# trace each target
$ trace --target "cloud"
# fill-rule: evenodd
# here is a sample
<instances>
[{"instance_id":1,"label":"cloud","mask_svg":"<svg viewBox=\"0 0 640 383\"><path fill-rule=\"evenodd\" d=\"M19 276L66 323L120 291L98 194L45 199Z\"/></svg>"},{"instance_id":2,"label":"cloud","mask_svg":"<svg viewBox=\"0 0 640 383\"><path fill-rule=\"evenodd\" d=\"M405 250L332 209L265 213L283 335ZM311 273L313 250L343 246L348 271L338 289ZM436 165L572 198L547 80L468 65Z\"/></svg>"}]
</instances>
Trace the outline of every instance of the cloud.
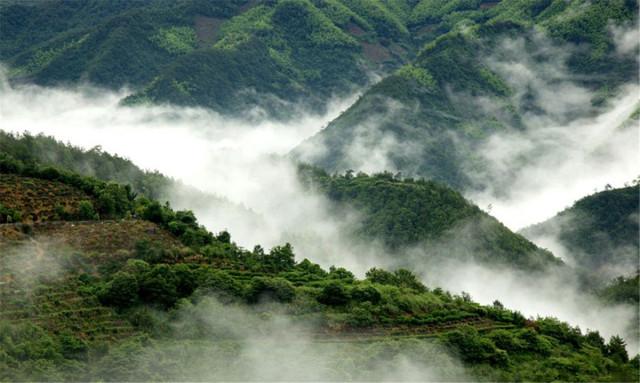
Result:
<instances>
[{"instance_id":1,"label":"cloud","mask_svg":"<svg viewBox=\"0 0 640 383\"><path fill-rule=\"evenodd\" d=\"M594 103L601 95L586 86L589 78L575 75L566 65L569 55L580 49L570 44L556 45L541 33L533 33L527 38L505 38L490 55L484 58L485 63L507 83L513 92L511 101L522 115L523 129L510 129L493 133L476 151L484 165L481 172L476 167L467 169L467 174L478 184L486 185L486 189L469 191L466 196L483 206L492 205L491 213L512 229L517 230L549 218L578 199L607 184L621 186L635 177L638 171L638 144L640 137L637 119L630 118L640 107L640 85L630 82L618 88L604 104ZM486 99L478 98L475 103L489 114L495 113Z\"/></svg>"},{"instance_id":2,"label":"cloud","mask_svg":"<svg viewBox=\"0 0 640 383\"><path fill-rule=\"evenodd\" d=\"M623 56L631 54L636 54L637 56L640 46L640 26L632 24L633 25L622 26L610 25L609 29L614 41L616 52L618 55Z\"/></svg>"},{"instance_id":3,"label":"cloud","mask_svg":"<svg viewBox=\"0 0 640 383\"><path fill-rule=\"evenodd\" d=\"M243 306L221 303L214 297L205 297L194 304L185 301L169 323L169 333L160 341L147 344L121 360L108 357L99 365L94 367L98 379L134 380L225 381L434 381L469 381L461 364L434 340L392 340L365 342L352 342L339 337L328 336L310 320L300 323L286 315L287 307L271 303L255 306ZM114 377L109 367L113 363L118 364L120 373ZM159 314L162 320L166 322L165 315Z\"/></svg>"},{"instance_id":4,"label":"cloud","mask_svg":"<svg viewBox=\"0 0 640 383\"><path fill-rule=\"evenodd\" d=\"M18 235L23 240L16 245L9 242L0 241L0 251L2 255L0 266L1 273L0 286L3 290L22 293L28 300L42 283L55 281L61 277L67 268L65 263L71 256L70 251L56 244L44 237L36 239L23 235ZM4 227L3 236L8 234L6 230L12 230L12 228Z\"/></svg>"},{"instance_id":5,"label":"cloud","mask_svg":"<svg viewBox=\"0 0 640 383\"><path fill-rule=\"evenodd\" d=\"M581 285L570 270L534 274L484 266L470 262L449 262L445 264L430 265L421 269L418 265L416 271L423 274L426 283L430 286L441 286L454 293L469 292L474 301L488 305L497 299L508 308L519 311L528 317L551 316L580 327L583 332L588 329L597 330L607 339L613 335L622 335L627 342L629 351L633 354L638 353L640 342L634 323L637 323L637 307L630 305L605 305Z\"/></svg>"}]
</instances>

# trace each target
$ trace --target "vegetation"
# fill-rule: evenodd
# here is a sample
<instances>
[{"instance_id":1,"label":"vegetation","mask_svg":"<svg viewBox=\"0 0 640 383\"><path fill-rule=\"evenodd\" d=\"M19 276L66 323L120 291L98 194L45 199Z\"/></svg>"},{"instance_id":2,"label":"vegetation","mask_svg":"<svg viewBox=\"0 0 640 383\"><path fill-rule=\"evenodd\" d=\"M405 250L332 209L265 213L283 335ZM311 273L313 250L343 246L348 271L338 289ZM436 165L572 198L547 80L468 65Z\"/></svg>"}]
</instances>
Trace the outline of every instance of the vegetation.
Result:
<instances>
[{"instance_id":1,"label":"vegetation","mask_svg":"<svg viewBox=\"0 0 640 383\"><path fill-rule=\"evenodd\" d=\"M139 3L89 1L75 4L59 1L43 3L8 3L0 7L0 22L3 26L0 42L0 59L10 64L10 77L45 84L77 83L83 80L111 88L134 86L138 92L125 101L130 104L152 102L207 106L226 114L236 114L248 107L260 106L280 117L289 117L280 111L281 103L251 94L253 91L287 101L303 102L313 108L322 108L331 95L347 93L355 85L364 85L366 68L359 64L367 60L373 66L380 64L369 59L362 49L361 42L371 42L381 50L389 51L384 45L412 46L406 28L393 9L380 1L332 1L286 0L255 3L247 0L225 0L210 4L195 0L176 3L155 0ZM397 66L406 59L402 54L386 54L386 65ZM368 31L358 37L350 33L354 21Z\"/></svg>"},{"instance_id":2,"label":"vegetation","mask_svg":"<svg viewBox=\"0 0 640 383\"><path fill-rule=\"evenodd\" d=\"M305 186L327 197L332 214L346 220L354 210L360 219L347 229L363 242L379 241L396 266L389 270L373 267L360 277L337 265L326 268L296 253L290 244L248 249L235 244L227 231L209 232L190 210L175 210L165 200L171 188L203 196L157 172L141 170L128 160L96 149L74 148L44 136L0 134L0 381L135 381L278 380L268 365L290 373L302 365L301 379L372 381L400 370L423 377L421 367L445 381L639 381L640 355L629 355L625 340L616 335L606 340L596 331L585 331L553 318L527 317L500 304L480 305L466 293L456 295L425 284L409 269L408 250L420 246L429 257L469 257L494 267L508 266L538 272L562 265L562 261L510 230L451 188L483 187L468 176L488 172L476 150L492 132L529 130L522 117L540 108L531 88L523 94L488 61L487 52L510 59L501 45L515 37L535 62L549 62L547 43L565 50L562 66L577 84L593 92L589 112L598 112L625 82L637 81L637 49L627 55L616 49L612 27L637 24L638 3L626 0L443 0L266 0L32 1L0 0L0 60L8 64L8 77L15 84L66 85L88 82L102 87L135 89L123 104L160 103L208 107L235 116L256 106L281 119L295 116L284 105L301 102L321 112L330 98L366 84L370 70L386 75L306 146L321 143L329 150L314 161L335 174L308 165L299 166L298 177ZM550 221L526 230L525 234L556 234L564 246L574 251L584 279L594 279L613 265L634 272L638 259L638 184L586 197ZM349 146L360 137L360 127L376 125L367 131L372 141L399 142L387 152L391 165L406 175L353 173ZM638 272L590 287L604 303L638 305ZM293 156L303 159L304 145Z\"/></svg>"},{"instance_id":3,"label":"vegetation","mask_svg":"<svg viewBox=\"0 0 640 383\"><path fill-rule=\"evenodd\" d=\"M399 250L426 243L432 255L450 258L457 256L471 256L483 262L513 266L529 270L539 270L547 267L561 265L560 261L547 251L540 249L520 235L513 233L498 221L481 210L449 187L434 182L421 179L403 178L399 175L385 173L369 176L363 173L347 172L343 175L329 175L320 169L304 165L299 168L300 180L309 187L319 191L335 203L334 214L344 214L352 209L361 214L358 226L353 228L354 233L365 240L381 240L392 254L403 253ZM465 233L464 240L455 240L460 230ZM401 259L397 259L398 264L409 264ZM452 244L439 249L444 242Z\"/></svg>"},{"instance_id":4,"label":"vegetation","mask_svg":"<svg viewBox=\"0 0 640 383\"><path fill-rule=\"evenodd\" d=\"M531 238L539 236L554 236L565 248L570 249L573 260L577 267L597 278L600 273L608 277L607 269L626 269L630 272L634 272L638 265L640 251L640 240L637 234L640 230L639 211L639 205L640 185L636 185L615 189L608 186L602 191L580 199L551 219L523 230L523 234Z\"/></svg>"},{"instance_id":5,"label":"vegetation","mask_svg":"<svg viewBox=\"0 0 640 383\"><path fill-rule=\"evenodd\" d=\"M600 291L599 294L601 298L610 303L623 303L632 304L638 306L640 303L640 292L638 288L640 285L639 273L634 276L636 277L626 277L622 276L618 277L612 282Z\"/></svg>"},{"instance_id":6,"label":"vegetation","mask_svg":"<svg viewBox=\"0 0 640 383\"><path fill-rule=\"evenodd\" d=\"M365 149L385 156L387 168L397 169L406 175L424 177L448 184L458 190L492 188L499 190L506 180L493 178L486 160L477 153L486 138L497 132L519 132L530 127L526 116L545 116L544 100L532 90L538 85L518 83L495 63L526 62L534 66L556 60L555 69L564 72L563 78L571 78L573 84L591 92L591 106L585 104L585 118L596 112L626 84L636 83L638 79L634 54L620 55L610 25L624 26L637 25L638 3L631 1L568 1L532 0L491 2L459 0L443 1L424 0L417 3L408 17L409 23L421 23L415 34L417 39L424 39L415 58L368 89L360 99L326 128L294 150L293 156L333 172L360 168L360 156L352 156L353 145L364 145ZM576 118L575 113L568 117L546 116L557 119L559 124L567 122L562 118ZM327 149L320 152L312 150L319 145ZM530 159L519 158L523 166ZM397 146L381 144L396 141ZM540 73L545 79L549 73Z\"/></svg>"},{"instance_id":7,"label":"vegetation","mask_svg":"<svg viewBox=\"0 0 640 383\"><path fill-rule=\"evenodd\" d=\"M582 334L580 330L553 319L528 319L499 305L483 306L473 302L468 295L455 296L441 290L427 288L408 270L400 269L390 272L378 268L370 270L361 281L342 268L331 267L328 271L307 260L297 261L290 245L276 246L267 253L258 245L251 252L234 244L226 231L214 235L201 228L191 212L177 212L155 201L129 194L131 188L33 164L27 165L4 154L0 163L2 174L72 186L92 197L113 201L98 209L101 219L106 208L114 218L126 215L157 223L168 235L181 240L182 245L170 245L147 234L136 234L137 243L133 247L122 242L121 248L104 247L97 252L74 242L78 235L64 235L72 226L55 228L46 236L65 241L73 252L44 252L42 261L63 266L58 274L27 272L21 275L7 260L19 260L24 248L14 246L26 240L34 246L41 246L40 233L53 228L35 225L23 240L1 241L4 275L13 275L10 289L2 290L4 306L30 302L18 310L3 308L0 327L3 356L2 380L58 378L63 380L126 379L142 376L151 379L179 379L181 370L168 371L164 378L157 376L151 366L138 365L132 369L125 355L154 355L171 346L196 351L194 340L206 338L212 329L204 323L189 325L190 332L172 330L185 315L210 301L212 294L227 311L243 307L259 327L266 313L284 315L304 326L311 317L321 331L316 334L310 328L312 339L347 339L364 334L385 349L395 342L406 342L412 338L420 345L439 344L460 355L469 373L479 378L492 380L537 379L581 380L630 379L637 373L637 358L630 361L622 340L616 337L607 343L596 333ZM85 327L99 314L113 321L89 329ZM28 287L43 299L26 300L18 295ZM179 360L187 366L198 366L194 359ZM230 334L229 342L239 341Z\"/></svg>"}]
</instances>

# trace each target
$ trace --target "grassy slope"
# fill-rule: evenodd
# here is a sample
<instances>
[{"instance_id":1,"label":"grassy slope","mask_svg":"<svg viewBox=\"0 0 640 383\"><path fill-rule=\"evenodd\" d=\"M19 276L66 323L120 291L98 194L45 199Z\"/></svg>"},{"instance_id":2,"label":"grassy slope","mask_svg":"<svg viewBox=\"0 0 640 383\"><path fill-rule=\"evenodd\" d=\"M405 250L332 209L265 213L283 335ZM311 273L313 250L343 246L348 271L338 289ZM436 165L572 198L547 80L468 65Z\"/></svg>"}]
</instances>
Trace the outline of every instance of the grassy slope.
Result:
<instances>
[{"instance_id":1,"label":"grassy slope","mask_svg":"<svg viewBox=\"0 0 640 383\"><path fill-rule=\"evenodd\" d=\"M525 47L540 63L549 62L537 31L543 31L554 45L570 44L575 48L565 49L568 74L577 84L593 91L592 104L597 108L620 84L638 81L633 54L622 58L617 54L608 24L631 25L637 18L637 3L626 1L559 1L537 0L503 1L496 6L465 14L466 19L456 12L447 15L448 8L457 1L437 2L424 0L422 9L427 9L424 20L439 19L429 14L444 15L454 26L447 32L435 37L423 47L415 60L368 90L359 101L320 133L296 150L295 154L304 158L305 150L324 144L327 151L307 159L329 170L343 171L359 165L349 155L350 146L363 137L371 137L372 142L379 143L384 135L401 143L414 142L412 147L402 146L394 147L388 154L391 164L405 174L425 176L448 184L458 189L474 186L463 170L483 171L482 161L474 154L474 147L493 132L510 129L523 129L522 114L539 110L534 94L517 98L507 80L491 69L482 59L498 53L497 47L504 38L524 38ZM472 98L485 100L484 107L472 102ZM364 134L358 127L364 127Z\"/></svg>"}]
</instances>

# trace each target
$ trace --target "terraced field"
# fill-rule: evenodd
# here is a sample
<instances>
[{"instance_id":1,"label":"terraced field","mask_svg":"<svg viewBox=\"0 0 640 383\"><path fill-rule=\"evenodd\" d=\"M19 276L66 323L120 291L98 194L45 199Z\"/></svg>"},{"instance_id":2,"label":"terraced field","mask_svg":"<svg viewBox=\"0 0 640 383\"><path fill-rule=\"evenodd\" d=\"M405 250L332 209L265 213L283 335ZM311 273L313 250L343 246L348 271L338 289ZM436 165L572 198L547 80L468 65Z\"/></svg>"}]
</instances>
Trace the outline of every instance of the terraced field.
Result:
<instances>
[{"instance_id":1,"label":"terraced field","mask_svg":"<svg viewBox=\"0 0 640 383\"><path fill-rule=\"evenodd\" d=\"M115 340L135 334L135 329L126 319L122 318L112 309L101 305L94 296L83 294L79 284L74 278L60 278L59 280L39 283L33 280L33 285L21 286L14 283L2 282L0 290L0 321L4 321L14 324L35 324L55 334L71 333L75 336L88 341L107 340Z\"/></svg>"},{"instance_id":2,"label":"terraced field","mask_svg":"<svg viewBox=\"0 0 640 383\"><path fill-rule=\"evenodd\" d=\"M137 241L146 240L169 247L181 246L179 241L170 234L151 222L131 219L118 221L95 221L69 222L57 221L28 224L0 224L0 320L14 324L35 324L55 334L71 333L85 341L114 340L132 335L136 332L131 324L111 308L101 305L94 295L83 290L82 276L89 278L97 272L97 268L108 262L120 262L133 255Z\"/></svg>"},{"instance_id":3,"label":"terraced field","mask_svg":"<svg viewBox=\"0 0 640 383\"><path fill-rule=\"evenodd\" d=\"M92 198L80 190L65 184L59 182L26 177L10 174L0 174L0 203L8 208L16 210L21 213L23 222L40 222L54 219L56 216L56 208L60 206L67 212L74 213L78 211L80 201L89 201L94 202Z\"/></svg>"}]
</instances>

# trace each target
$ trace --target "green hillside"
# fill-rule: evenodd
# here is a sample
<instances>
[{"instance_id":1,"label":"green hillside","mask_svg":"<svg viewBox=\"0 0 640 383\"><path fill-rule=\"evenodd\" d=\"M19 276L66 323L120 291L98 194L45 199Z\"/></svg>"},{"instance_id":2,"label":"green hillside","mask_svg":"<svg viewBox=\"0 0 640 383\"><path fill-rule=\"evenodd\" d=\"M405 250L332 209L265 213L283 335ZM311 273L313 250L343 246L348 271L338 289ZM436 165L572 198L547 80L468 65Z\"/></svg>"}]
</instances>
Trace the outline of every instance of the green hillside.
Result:
<instances>
[{"instance_id":1,"label":"green hillside","mask_svg":"<svg viewBox=\"0 0 640 383\"><path fill-rule=\"evenodd\" d=\"M555 257L512 232L499 222L446 186L423 180L401 179L388 174L369 176L362 174L331 177L320 169L301 165L299 169L299 180L312 192L317 192L328 197L334 204L332 212L339 220L346 207L362 214L351 234L364 241L381 241L388 250L390 260L400 265L408 265L408 260L398 256L403 250L419 245L431 248L430 255L434 257L458 257L527 269L540 269L560 263ZM26 163L38 163L72 170L80 174L92 176L104 181L113 181L132 185L133 191L149 198L171 202L176 194L191 202L190 209L232 212L248 221L261 219L254 213L234 205L223 199L197 191L155 172L143 171L130 161L110 154L99 149L85 150L64 144L44 135L16 135L0 132L0 151ZM434 243L458 243L458 247L435 251ZM459 240L458 233L463 228L466 234L464 244Z\"/></svg>"},{"instance_id":2,"label":"green hillside","mask_svg":"<svg viewBox=\"0 0 640 383\"><path fill-rule=\"evenodd\" d=\"M400 171L406 175L418 175L446 183L459 190L471 187L495 186L504 180L482 179L487 167L477 149L493 132L518 132L530 128L526 122L527 116L535 115L561 124L580 116L590 116L602 107L621 85L638 83L636 58L637 50L621 55L616 48L611 26L631 26L637 23L638 5L636 1L605 1L525 0L503 1L481 11L462 13L450 12L451 6L475 2L447 1L425 1L415 8L425 9L425 20L438 19L437 15L444 15L454 27L423 45L415 59L372 87L349 109L322 131L294 151L294 156L332 171L358 169L366 165L367 152L386 157L386 170ZM569 91L559 89L549 94L539 87L551 87L562 82L591 92L591 99L578 107L568 107L560 112L548 109L548 98L554 93L565 94L565 101L572 97ZM528 158L516 159L526 164Z\"/></svg>"},{"instance_id":3,"label":"green hillside","mask_svg":"<svg viewBox=\"0 0 640 383\"><path fill-rule=\"evenodd\" d=\"M347 213L354 209L360 216L357 227L352 228L353 234L366 241L380 241L387 247L389 256L399 265L411 264L410 260L402 258L403 251L421 245L432 258L474 260L496 265L504 265L530 270L540 270L553 266L558 266L563 263L547 251L539 248L523 237L512 232L497 220L484 212L449 187L430 181L403 178L386 173L369 176L363 173L330 176L322 170L308 166L301 166L299 171L302 182L310 188L327 196L334 204L332 208L335 214Z\"/></svg>"},{"instance_id":4,"label":"green hillside","mask_svg":"<svg viewBox=\"0 0 640 383\"><path fill-rule=\"evenodd\" d=\"M191 212L177 212L156 202L131 194L131 188L76 175L67 171L21 162L5 154L0 157L1 188L24 194L23 184L47 182L45 189L36 189L63 196L70 186L86 197L85 203L94 213L78 222L76 212L31 222L33 203L11 208L23 211L21 222L0 224L2 292L0 380L191 380L206 377L251 378L251 365L234 365L233 361L242 360L246 336L259 336L253 331L268 330L271 316L286 316L308 341L310 354L320 353L331 344L328 377L337 380L377 379L367 373L373 365L408 350L415 352L415 364L445 357L429 354L433 347L444 347L463 363L464 373L476 379L499 380L633 380L637 375L637 357L630 362L622 340L614 336L607 344L595 331L584 335L579 330L553 319L528 319L499 305L482 306L471 301L468 296L457 296L422 285L410 271L371 269L361 281L341 267L324 270L309 261L297 258L288 244L266 251L257 245L251 252L235 245L226 231L214 235L201 228ZM341 355L359 355L358 359L346 366ZM225 330L225 316L234 320L235 331ZM218 314L199 322L200 311ZM7 204L15 199L1 194L0 203ZM36 194L21 201L40 200ZM232 316L241 309L242 318Z\"/></svg>"},{"instance_id":5,"label":"green hillside","mask_svg":"<svg viewBox=\"0 0 640 383\"><path fill-rule=\"evenodd\" d=\"M260 222L261 218L257 214L222 197L204 192L166 176L155 170L145 170L141 169L128 159L113 155L97 147L87 150L67 144L45 135L15 134L0 131L0 153L5 153L25 163L34 163L67 169L84 176L94 177L103 181L110 181L131 185L132 191L142 196L161 201L169 201L172 205L199 211L223 211L236 217L241 217L248 221Z\"/></svg>"},{"instance_id":6,"label":"green hillside","mask_svg":"<svg viewBox=\"0 0 640 383\"><path fill-rule=\"evenodd\" d=\"M639 208L640 186L636 185L617 189L608 189L583 198L575 202L573 206L564 210L554 217L544 222L534 225L523 230L522 234L529 238L544 237L555 237L570 253L573 262L577 267L595 275L600 273L609 274L613 271L617 273L625 272L632 273L637 269L640 260L639 217Z\"/></svg>"},{"instance_id":7,"label":"green hillside","mask_svg":"<svg viewBox=\"0 0 640 383\"><path fill-rule=\"evenodd\" d=\"M133 2L125 1L106 2L102 1L71 2L57 1L0 4L0 59L10 67L9 77L18 82L34 82L42 85L89 83L112 88L131 86L137 91L126 103L153 102L208 106L226 114L236 114L258 105L274 113L281 109L283 101L301 102L320 109L331 96L344 94L367 83L367 71L396 67L415 54L416 49L405 24L411 2L370 0L333 0L329 1L287 0L278 1L230 0L211 2L196 0L179 1L150 0Z\"/></svg>"}]
</instances>

